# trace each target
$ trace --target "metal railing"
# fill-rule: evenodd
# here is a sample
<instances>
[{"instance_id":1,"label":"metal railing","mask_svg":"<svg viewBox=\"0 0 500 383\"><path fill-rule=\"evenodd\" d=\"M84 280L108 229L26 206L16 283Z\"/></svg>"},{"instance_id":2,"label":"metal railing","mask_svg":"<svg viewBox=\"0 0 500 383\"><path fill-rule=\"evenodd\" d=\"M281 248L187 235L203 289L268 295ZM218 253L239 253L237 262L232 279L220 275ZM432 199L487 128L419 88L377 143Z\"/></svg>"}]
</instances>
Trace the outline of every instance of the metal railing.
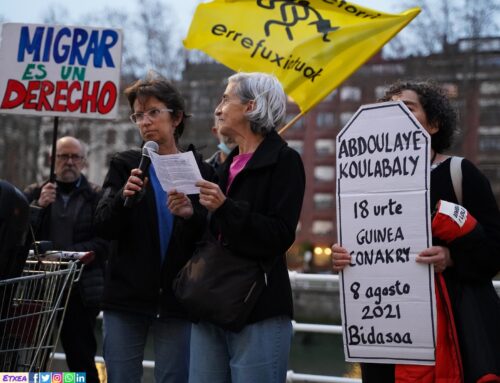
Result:
<instances>
[{"instance_id":1,"label":"metal railing","mask_svg":"<svg viewBox=\"0 0 500 383\"><path fill-rule=\"evenodd\" d=\"M292 288L306 289L311 288L318 289L322 283L324 290L331 291L338 291L339 276L331 274L308 274L291 271L289 273ZM317 375L297 373L291 370L287 372L287 383L299 382L316 383L361 383L361 379L332 376ZM338 325L311 324L305 323L299 323L292 321L294 332L306 332L333 334L342 335L342 326ZM145 368L154 368L154 361L146 360L142 362ZM65 360L65 355L62 353L55 353L53 359ZM498 294L500 295L500 281L494 281L493 284ZM97 356L96 362L104 363L103 357Z\"/></svg>"},{"instance_id":2,"label":"metal railing","mask_svg":"<svg viewBox=\"0 0 500 383\"><path fill-rule=\"evenodd\" d=\"M333 291L338 291L339 276L330 274L307 274L290 271L289 274L292 288L296 288L300 286L301 289L318 288L318 282L323 282L326 290ZM288 371L287 378L287 383L299 382L318 383L361 383L360 379L331 376L313 375L296 373L292 371ZM293 320L293 326L294 332L309 332L335 334L342 334L342 326L338 325L325 325L315 324L297 323ZM493 281L493 285L496 290L498 295L500 295L500 281ZM330 284L335 284L336 289L331 289ZM314 283L314 286L310 286Z\"/></svg>"}]
</instances>

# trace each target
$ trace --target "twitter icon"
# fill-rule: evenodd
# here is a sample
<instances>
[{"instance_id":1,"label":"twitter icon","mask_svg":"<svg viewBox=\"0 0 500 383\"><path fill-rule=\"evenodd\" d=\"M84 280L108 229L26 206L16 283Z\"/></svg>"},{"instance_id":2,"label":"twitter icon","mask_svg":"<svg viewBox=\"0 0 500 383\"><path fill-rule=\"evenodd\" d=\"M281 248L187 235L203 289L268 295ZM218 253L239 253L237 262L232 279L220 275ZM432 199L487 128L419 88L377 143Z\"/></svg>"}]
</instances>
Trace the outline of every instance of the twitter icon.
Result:
<instances>
[{"instance_id":1,"label":"twitter icon","mask_svg":"<svg viewBox=\"0 0 500 383\"><path fill-rule=\"evenodd\" d=\"M44 372L39 374L40 378L40 382L43 383L51 383L51 373L49 372Z\"/></svg>"}]
</instances>

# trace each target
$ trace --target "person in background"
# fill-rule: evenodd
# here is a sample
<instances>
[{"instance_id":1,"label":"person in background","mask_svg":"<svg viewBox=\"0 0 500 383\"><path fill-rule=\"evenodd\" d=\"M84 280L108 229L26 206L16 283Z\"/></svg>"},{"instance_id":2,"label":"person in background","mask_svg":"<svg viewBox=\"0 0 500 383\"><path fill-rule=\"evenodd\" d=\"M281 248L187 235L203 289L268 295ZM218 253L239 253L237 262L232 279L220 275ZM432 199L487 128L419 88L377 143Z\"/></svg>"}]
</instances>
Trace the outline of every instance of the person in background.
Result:
<instances>
[{"instance_id":1,"label":"person in background","mask_svg":"<svg viewBox=\"0 0 500 383\"><path fill-rule=\"evenodd\" d=\"M216 124L211 129L212 133L217 137L219 143L218 146L218 150L209 158L205 161L208 163L215 169L216 169L226 160L228 156L231 152L236 146L236 144L233 139L220 133Z\"/></svg>"},{"instance_id":2,"label":"person in background","mask_svg":"<svg viewBox=\"0 0 500 383\"><path fill-rule=\"evenodd\" d=\"M81 173L86 165L86 155L84 145L75 137L67 136L59 139L56 144L55 173L55 182L29 185L25 191L31 210L31 221L37 241L51 241L53 250L94 252L95 256L92 262L84 267L80 280L72 288L61 329L61 340L69 369L74 372L86 372L87 382L98 383L99 379L94 360L96 354L97 346L94 330L102 293L104 264L109 248L108 242L97 235L94 223L94 213L100 197L100 187L92 183Z\"/></svg>"},{"instance_id":3,"label":"person in background","mask_svg":"<svg viewBox=\"0 0 500 383\"><path fill-rule=\"evenodd\" d=\"M459 357L452 353L445 360L446 365L454 358L456 362L451 368L443 368L437 358L435 370L424 379L410 380L401 380L409 369L403 365L372 364L362 363L362 375L364 383L379 382L439 382L443 381L473 383L500 382L500 301L492 285L492 279L500 269L500 213L488 180L470 161L463 159L461 165L463 179L462 186L462 205L478 223L473 235L464 236L459 240L447 243L437 236L433 226L433 246L420 252L416 258L416 262L434 265L434 271L444 278L446 291L450 298L452 313L450 326L455 326L459 342ZM389 87L382 101L402 101L431 136L431 210L442 200L458 204L450 173L451 157L443 153L450 147L456 128L456 114L443 90L430 82L398 82ZM332 246L333 271L339 272L349 266L351 258L348 250L336 244ZM441 336L438 323L438 335L437 356L441 353L439 340Z\"/></svg>"},{"instance_id":4,"label":"person in background","mask_svg":"<svg viewBox=\"0 0 500 383\"><path fill-rule=\"evenodd\" d=\"M237 257L248 257L271 265L271 270L268 274L268 283L252 311L243 329L238 332L232 332L202 320L192 327L190 383L210 382L215 383L283 383L286 379L287 365L292 333L293 302L286 261L286 252L293 243L302 205L305 186L305 175L301 158L275 131L284 121L286 110L286 96L276 77L262 73L239 73L229 77L227 87L215 111L216 123L219 133L233 139L237 146L217 170L218 183L203 180L197 183L200 188L200 202L211 214L210 231Z\"/></svg>"},{"instance_id":5,"label":"person in background","mask_svg":"<svg viewBox=\"0 0 500 383\"><path fill-rule=\"evenodd\" d=\"M146 175L138 168L141 158L141 151L135 149L118 153L111 159L109 171L103 185L104 194L97 208L96 216L99 232L106 238L112 240L113 249L107 265L103 300L104 322L104 357L107 370L108 383L139 383L142 379L144 352L148 335L152 336L154 347L154 374L156 383L184 383L188 381L190 335L191 325L185 312L173 295L172 286L173 279L194 251L195 238L199 237L206 223L206 210L199 205L197 196L186 196L171 190L170 196L162 189L153 166L149 166ZM180 152L178 141L184 130L187 117L184 100L176 88L166 79L150 71L145 80L138 80L125 90L132 112L130 119L136 125L143 140L157 142L159 155L175 154ZM212 177L212 169L195 154L203 177ZM124 207L125 198L135 198L133 206Z\"/></svg>"}]
</instances>

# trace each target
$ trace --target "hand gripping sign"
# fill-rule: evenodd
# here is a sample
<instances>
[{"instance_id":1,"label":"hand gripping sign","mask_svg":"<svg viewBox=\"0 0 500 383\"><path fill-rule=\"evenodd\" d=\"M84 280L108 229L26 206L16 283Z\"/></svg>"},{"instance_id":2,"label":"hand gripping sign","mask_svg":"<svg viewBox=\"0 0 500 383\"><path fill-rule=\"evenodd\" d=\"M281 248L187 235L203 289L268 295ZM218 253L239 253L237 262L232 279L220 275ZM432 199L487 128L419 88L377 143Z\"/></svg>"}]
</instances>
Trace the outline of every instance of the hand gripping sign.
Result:
<instances>
[{"instance_id":1,"label":"hand gripping sign","mask_svg":"<svg viewBox=\"0 0 500 383\"><path fill-rule=\"evenodd\" d=\"M339 243L351 253L352 262L340 275L343 336L346 360L359 362L413 364L434 364L435 336L435 313L434 274L431 266L416 263L415 258L418 253L431 245L431 235L429 197L430 177L430 137L402 102L387 102L362 106L338 135L336 164L337 190L337 223Z\"/></svg>"}]
</instances>

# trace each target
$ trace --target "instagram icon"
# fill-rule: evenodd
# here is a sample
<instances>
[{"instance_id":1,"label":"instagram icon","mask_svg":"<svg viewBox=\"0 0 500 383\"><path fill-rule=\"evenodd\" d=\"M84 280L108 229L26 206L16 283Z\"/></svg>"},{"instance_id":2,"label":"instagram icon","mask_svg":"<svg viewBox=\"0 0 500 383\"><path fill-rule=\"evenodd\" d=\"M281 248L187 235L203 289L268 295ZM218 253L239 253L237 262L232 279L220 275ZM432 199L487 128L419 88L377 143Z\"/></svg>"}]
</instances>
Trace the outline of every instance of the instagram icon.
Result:
<instances>
[{"instance_id":1,"label":"instagram icon","mask_svg":"<svg viewBox=\"0 0 500 383\"><path fill-rule=\"evenodd\" d=\"M61 373L52 373L52 383L62 383L63 379L63 374Z\"/></svg>"}]
</instances>

